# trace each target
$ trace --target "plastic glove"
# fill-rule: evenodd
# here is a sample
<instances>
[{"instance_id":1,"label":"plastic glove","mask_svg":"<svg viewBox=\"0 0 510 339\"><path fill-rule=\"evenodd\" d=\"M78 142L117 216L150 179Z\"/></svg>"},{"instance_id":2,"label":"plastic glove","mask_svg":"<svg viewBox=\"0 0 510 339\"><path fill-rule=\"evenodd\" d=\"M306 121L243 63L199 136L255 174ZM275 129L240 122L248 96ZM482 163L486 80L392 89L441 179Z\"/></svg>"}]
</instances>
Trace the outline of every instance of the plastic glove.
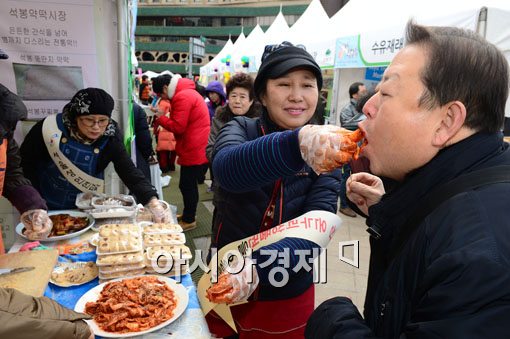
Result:
<instances>
[{"instance_id":1,"label":"plastic glove","mask_svg":"<svg viewBox=\"0 0 510 339\"><path fill-rule=\"evenodd\" d=\"M363 132L359 129L355 131L350 131L340 127L332 125L318 126L320 125L305 125L299 132L299 141L301 153L303 160L318 174L331 171L334 169L342 166L353 158L357 159L361 150L357 143L363 139Z\"/></svg>"},{"instance_id":2,"label":"plastic glove","mask_svg":"<svg viewBox=\"0 0 510 339\"><path fill-rule=\"evenodd\" d=\"M40 209L33 210L29 210L22 214L20 218L25 227L25 235L31 240L35 240L40 239L47 238L51 231L53 226L52 222L47 213L47 211Z\"/></svg>"},{"instance_id":3,"label":"plastic glove","mask_svg":"<svg viewBox=\"0 0 510 339\"><path fill-rule=\"evenodd\" d=\"M254 262L249 258L245 258L242 270L238 274L233 274L226 272L221 273L218 279L218 282L212 285L206 292L206 296L211 302L218 303L225 303L229 304L247 300L257 287L259 283L259 279L256 268L254 266ZM237 267L232 271L237 271L241 267ZM238 265L243 265L241 261Z\"/></svg>"},{"instance_id":4,"label":"plastic glove","mask_svg":"<svg viewBox=\"0 0 510 339\"><path fill-rule=\"evenodd\" d=\"M154 222L158 223L162 223L169 222L170 218L169 214L165 208L163 203L161 203L158 199L154 198L153 198L148 202L148 207L150 211L153 216Z\"/></svg>"}]
</instances>

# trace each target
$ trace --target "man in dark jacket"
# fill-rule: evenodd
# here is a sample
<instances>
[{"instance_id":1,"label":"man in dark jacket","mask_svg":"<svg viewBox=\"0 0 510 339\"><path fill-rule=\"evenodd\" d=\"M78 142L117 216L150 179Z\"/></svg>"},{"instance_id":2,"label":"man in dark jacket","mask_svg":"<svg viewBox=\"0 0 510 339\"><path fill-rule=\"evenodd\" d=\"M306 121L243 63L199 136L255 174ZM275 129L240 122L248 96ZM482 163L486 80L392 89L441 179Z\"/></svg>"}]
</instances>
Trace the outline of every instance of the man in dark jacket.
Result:
<instances>
[{"instance_id":1,"label":"man in dark jacket","mask_svg":"<svg viewBox=\"0 0 510 339\"><path fill-rule=\"evenodd\" d=\"M386 71L377 93L363 106L367 119L359 125L369 142L363 152L369 159L372 173L399 181L397 186L385 195L381 179L367 173L354 173L347 184L348 197L369 215L367 222L371 236L371 254L367 292L363 319L351 301L343 296L331 299L319 306L308 321L306 338L508 338L510 331L510 255L509 208L510 184L507 178L497 183L479 185L475 188L464 186L454 194L434 194L469 174L484 169L496 170L510 165L510 152L501 134L509 79L507 62L500 51L475 33L450 27L423 27L410 23L407 28L407 45L396 56ZM422 213L425 199L438 202Z\"/></svg>"},{"instance_id":2,"label":"man in dark jacket","mask_svg":"<svg viewBox=\"0 0 510 339\"><path fill-rule=\"evenodd\" d=\"M151 179L149 163L149 159L154 152L152 145L152 138L150 133L148 124L147 120L147 116L143 108L139 105L133 102L134 133L136 137L135 139L136 147L136 167L142 171L146 178L150 181Z\"/></svg>"}]
</instances>

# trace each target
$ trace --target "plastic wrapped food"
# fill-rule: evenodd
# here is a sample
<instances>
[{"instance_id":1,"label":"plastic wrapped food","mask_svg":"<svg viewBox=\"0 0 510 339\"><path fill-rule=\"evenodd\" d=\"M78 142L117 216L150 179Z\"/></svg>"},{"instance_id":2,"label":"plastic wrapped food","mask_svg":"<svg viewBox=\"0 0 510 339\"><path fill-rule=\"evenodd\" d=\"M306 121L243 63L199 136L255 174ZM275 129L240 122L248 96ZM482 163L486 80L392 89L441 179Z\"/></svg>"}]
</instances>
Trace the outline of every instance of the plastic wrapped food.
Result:
<instances>
[{"instance_id":1,"label":"plastic wrapped food","mask_svg":"<svg viewBox=\"0 0 510 339\"><path fill-rule=\"evenodd\" d=\"M359 147L357 144L363 140L363 133L361 130L351 131L337 126L329 125L323 126L311 125L307 125L300 130L300 149L303 160L318 174L328 172L340 167L347 163L352 159L357 159L363 146Z\"/></svg>"},{"instance_id":2,"label":"plastic wrapped food","mask_svg":"<svg viewBox=\"0 0 510 339\"><path fill-rule=\"evenodd\" d=\"M140 226L133 224L105 224L100 227L99 233L101 237L120 236L138 236L141 234L141 230Z\"/></svg>"},{"instance_id":3,"label":"plastic wrapped food","mask_svg":"<svg viewBox=\"0 0 510 339\"><path fill-rule=\"evenodd\" d=\"M126 253L122 254L104 255L98 255L96 263L99 266L119 265L124 264L132 264L139 263L144 261L144 254L142 250L138 252Z\"/></svg>"}]
</instances>

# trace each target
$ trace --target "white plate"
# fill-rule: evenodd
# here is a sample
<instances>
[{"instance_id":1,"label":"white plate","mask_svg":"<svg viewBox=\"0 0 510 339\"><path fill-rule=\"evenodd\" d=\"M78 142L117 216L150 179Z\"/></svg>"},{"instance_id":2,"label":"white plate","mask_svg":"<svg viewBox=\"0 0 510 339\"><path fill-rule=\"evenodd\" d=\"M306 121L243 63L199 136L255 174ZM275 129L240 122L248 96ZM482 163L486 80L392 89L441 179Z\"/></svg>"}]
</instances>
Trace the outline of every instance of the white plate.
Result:
<instances>
[{"instance_id":1,"label":"white plate","mask_svg":"<svg viewBox=\"0 0 510 339\"><path fill-rule=\"evenodd\" d=\"M48 215L64 214L68 214L74 217L87 217L89 221L88 225L84 228L76 232L60 236L55 236L43 239L37 239L37 241L44 242L52 242L72 238L80 235L84 233L94 225L95 221L93 217L88 214L84 212L72 210L62 210L60 211L48 211ZM17 234L24 239L32 241L26 237L23 233L24 225L20 222L15 229Z\"/></svg>"},{"instance_id":2,"label":"white plate","mask_svg":"<svg viewBox=\"0 0 510 339\"><path fill-rule=\"evenodd\" d=\"M161 281L166 283L174 292L177 302L177 306L174 310L174 313L172 317L166 321L156 326L144 331L125 333L114 333L101 330L94 320L85 320L89 325L95 335L104 337L115 338L122 338L136 336L149 333L160 329L168 325L177 319L185 310L188 304L189 299L187 289L181 284L179 284L174 280L170 278L159 276L155 276ZM93 288L84 294L77 302L74 310L81 313L84 313L86 302L93 302L97 301L102 290L107 283L103 283ZM107 282L118 281L135 278L137 277L129 277L131 278L117 279ZM142 275L146 277L151 275Z\"/></svg>"},{"instance_id":3,"label":"white plate","mask_svg":"<svg viewBox=\"0 0 510 339\"><path fill-rule=\"evenodd\" d=\"M79 268L87 265L87 262L74 262L70 263L60 262L54 268L52 273L63 273L66 269ZM84 284L91 281L97 277L98 276L98 272L96 272L96 274L88 280L78 283L70 283L72 282L64 283L59 283L55 281L50 277L50 282L55 285L59 286L64 287L76 286ZM95 267L95 262L94 265Z\"/></svg>"}]
</instances>

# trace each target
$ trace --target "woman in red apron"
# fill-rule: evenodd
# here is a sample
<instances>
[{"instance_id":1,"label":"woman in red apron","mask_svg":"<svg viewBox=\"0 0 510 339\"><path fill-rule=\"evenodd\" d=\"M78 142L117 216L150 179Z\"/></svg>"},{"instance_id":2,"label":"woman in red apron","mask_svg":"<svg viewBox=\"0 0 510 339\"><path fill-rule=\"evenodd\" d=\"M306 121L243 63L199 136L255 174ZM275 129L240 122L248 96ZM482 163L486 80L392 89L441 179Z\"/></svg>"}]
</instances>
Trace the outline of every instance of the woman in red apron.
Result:
<instances>
[{"instance_id":1,"label":"woman in red apron","mask_svg":"<svg viewBox=\"0 0 510 339\"><path fill-rule=\"evenodd\" d=\"M300 47L285 42L279 45L266 46L260 69L254 84L255 93L263 107L262 116L256 120L238 116L222 128L217 138L212 154L213 168L217 185L215 196L216 215L213 227L212 246L220 249L230 243L272 228L312 210L336 212L341 174L338 170L318 176L305 162L301 156L298 137L300 128L312 121L315 112L322 83L321 70L310 54ZM220 275L220 283L216 286L233 286L236 293L227 296L222 295L228 303L245 300L249 302L231 308L236 332L212 311L206 317L211 333L218 337L238 337L242 339L303 338L306 323L314 308L314 288L311 270L295 269L301 260L296 251L307 252L303 259L310 263L319 246L307 239L287 237L253 252L252 258L257 264L253 273L256 282L249 284L246 279L250 275L251 265L240 274ZM284 269L287 280L281 287L274 283L273 269ZM277 254L272 261L270 252ZM210 300L217 303L222 300Z\"/></svg>"}]
</instances>

